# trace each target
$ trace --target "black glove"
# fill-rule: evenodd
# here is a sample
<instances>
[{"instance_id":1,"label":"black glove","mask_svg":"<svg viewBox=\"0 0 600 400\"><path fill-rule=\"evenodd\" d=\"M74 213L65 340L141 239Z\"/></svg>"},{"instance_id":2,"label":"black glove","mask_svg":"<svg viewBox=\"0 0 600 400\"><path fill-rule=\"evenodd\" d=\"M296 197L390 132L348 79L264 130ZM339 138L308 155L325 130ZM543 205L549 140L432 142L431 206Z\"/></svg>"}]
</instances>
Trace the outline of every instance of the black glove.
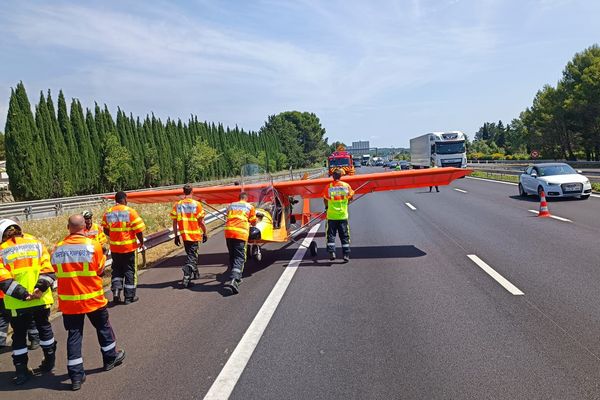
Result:
<instances>
[{"instance_id":1,"label":"black glove","mask_svg":"<svg viewBox=\"0 0 600 400\"><path fill-rule=\"evenodd\" d=\"M208 238L209 237L205 234L203 234L202 240L202 244L203 243L207 242Z\"/></svg>"},{"instance_id":2,"label":"black glove","mask_svg":"<svg viewBox=\"0 0 600 400\"><path fill-rule=\"evenodd\" d=\"M176 237L175 235L174 242L174 243L176 246L180 246L181 242L180 241L180 237L178 234Z\"/></svg>"}]
</instances>

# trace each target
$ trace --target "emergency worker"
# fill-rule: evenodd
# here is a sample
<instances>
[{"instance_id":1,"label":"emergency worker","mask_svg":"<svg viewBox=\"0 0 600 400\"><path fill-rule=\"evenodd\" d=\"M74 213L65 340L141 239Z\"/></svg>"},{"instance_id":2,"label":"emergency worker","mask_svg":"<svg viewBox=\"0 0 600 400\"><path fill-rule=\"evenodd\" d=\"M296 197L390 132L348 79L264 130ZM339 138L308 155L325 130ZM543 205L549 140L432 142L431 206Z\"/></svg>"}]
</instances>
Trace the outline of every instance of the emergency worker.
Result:
<instances>
[{"instance_id":1,"label":"emergency worker","mask_svg":"<svg viewBox=\"0 0 600 400\"><path fill-rule=\"evenodd\" d=\"M429 186L429 192L433 192L432 191L433 186ZM436 192L439 192L439 189L437 185L435 185ZM434 163L431 168L438 168Z\"/></svg>"},{"instance_id":2,"label":"emergency worker","mask_svg":"<svg viewBox=\"0 0 600 400\"><path fill-rule=\"evenodd\" d=\"M8 329L9 327L11 314L9 310L6 310L4 303L4 292L0 290L0 353L10 351L10 346L7 345L8 333ZM32 319L28 328L27 333L30 343L28 347L29 350L34 350L39 348L40 339L39 338L39 333L35 324L35 321Z\"/></svg>"},{"instance_id":3,"label":"emergency worker","mask_svg":"<svg viewBox=\"0 0 600 400\"><path fill-rule=\"evenodd\" d=\"M354 196L354 192L349 184L340 180L342 175L341 170L337 170L332 173L333 182L326 187L323 193L323 197L327 216L327 226L326 230L327 242L327 250L330 255L330 260L335 260L336 256L335 251L335 244L336 234L339 235L342 246L343 256L344 262L348 262L350 255L350 231L348 221L348 202Z\"/></svg>"},{"instance_id":4,"label":"emergency worker","mask_svg":"<svg viewBox=\"0 0 600 400\"><path fill-rule=\"evenodd\" d=\"M83 360L81 351L85 316L90 320L96 331L104 363L104 370L108 371L121 364L125 357L125 353L122 349L117 351L115 337L109 321L107 306L107 300L104 294L102 278L106 258L99 242L85 236L86 223L83 215L74 215L69 218L67 227L70 234L56 245L52 253L51 260L58 282L58 297L60 310L63 314L63 325L68 332L67 349L67 365L68 373L72 383L72 390L79 390L86 377L83 365Z\"/></svg>"},{"instance_id":5,"label":"emergency worker","mask_svg":"<svg viewBox=\"0 0 600 400\"><path fill-rule=\"evenodd\" d=\"M182 238L187 256L186 263L182 269L184 274L182 283L183 287L187 287L190 283L191 279L199 279L199 274L197 266L198 252L198 242L202 241L203 243L207 241L206 228L204 222L205 213L200 202L192 198L192 187L186 184L183 188L184 198L174 204L170 216L173 221L174 243L178 246L180 246Z\"/></svg>"},{"instance_id":6,"label":"emergency worker","mask_svg":"<svg viewBox=\"0 0 600 400\"><path fill-rule=\"evenodd\" d=\"M120 191L115 194L115 204L104 213L102 221L102 226L109 239L110 250L112 255L112 272L111 289L113 293L113 304L118 304L122 302L120 294L124 290L125 304L129 304L140 300L136 295L137 274L136 253L137 248L143 249L144 241L143 233L145 225L142 219L134 209L127 206L127 196L125 192Z\"/></svg>"},{"instance_id":7,"label":"emergency worker","mask_svg":"<svg viewBox=\"0 0 600 400\"><path fill-rule=\"evenodd\" d=\"M230 281L226 283L225 287L229 289L233 294L239 293L239 285L242 280L242 275L246 258L246 250L250 227L257 223L257 218L254 206L247 201L248 197L247 193L243 192L239 194L239 201L230 204L227 210L227 218L224 230L229 255Z\"/></svg>"},{"instance_id":8,"label":"emergency worker","mask_svg":"<svg viewBox=\"0 0 600 400\"><path fill-rule=\"evenodd\" d=\"M49 321L50 309L53 299L51 288L56 278L50 262L49 254L45 246L33 236L23 233L21 227L14 221L4 218L0 223L0 235L2 239L0 246L0 290L5 293L4 301L5 307L11 314L13 361L16 371L14 383L21 386L32 376L32 372L28 367L27 331L33 319L39 332L41 346L44 353L44 359L38 369L42 372L51 372L55 365L55 357L56 345L51 325Z\"/></svg>"},{"instance_id":9,"label":"emergency worker","mask_svg":"<svg viewBox=\"0 0 600 400\"><path fill-rule=\"evenodd\" d=\"M85 236L98 241L102 247L105 254L108 249L108 240L102 228L96 223L92 221L93 215L92 211L87 210L83 210L82 214L85 221L85 227L84 232Z\"/></svg>"}]
</instances>

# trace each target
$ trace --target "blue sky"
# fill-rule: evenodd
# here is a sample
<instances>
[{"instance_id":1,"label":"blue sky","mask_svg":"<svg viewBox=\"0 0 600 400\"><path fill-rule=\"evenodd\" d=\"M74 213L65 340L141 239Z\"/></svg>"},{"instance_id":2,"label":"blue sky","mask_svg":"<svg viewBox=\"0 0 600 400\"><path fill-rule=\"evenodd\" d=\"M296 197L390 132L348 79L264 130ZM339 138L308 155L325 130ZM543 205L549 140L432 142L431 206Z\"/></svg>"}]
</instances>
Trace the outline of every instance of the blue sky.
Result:
<instances>
[{"instance_id":1,"label":"blue sky","mask_svg":"<svg viewBox=\"0 0 600 400\"><path fill-rule=\"evenodd\" d=\"M161 1L4 1L0 3L0 130L4 130L10 88L22 79L32 102L37 102L40 90L64 91L67 98L78 97L84 106L93 107L93 101L142 116L153 111L157 116L187 119L191 113L206 120L257 131L269 115L288 110L312 111L318 115L331 141L370 140L374 147L408 147L409 138L434 130L462 130L471 137L484 121L509 121L530 104L536 91L546 83L555 84L573 54L600 41L600 2L559 0L395 0L360 1L356 0Z\"/></svg>"}]
</instances>

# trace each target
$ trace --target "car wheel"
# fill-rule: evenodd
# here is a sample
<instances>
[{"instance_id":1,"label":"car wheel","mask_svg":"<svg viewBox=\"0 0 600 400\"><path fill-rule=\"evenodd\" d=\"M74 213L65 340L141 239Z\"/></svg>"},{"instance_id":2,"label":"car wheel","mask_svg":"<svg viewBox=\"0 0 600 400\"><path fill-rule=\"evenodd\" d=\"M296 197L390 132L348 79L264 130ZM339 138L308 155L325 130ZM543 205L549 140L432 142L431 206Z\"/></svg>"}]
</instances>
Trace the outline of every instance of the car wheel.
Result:
<instances>
[{"instance_id":1,"label":"car wheel","mask_svg":"<svg viewBox=\"0 0 600 400\"><path fill-rule=\"evenodd\" d=\"M578 198L581 200L585 200L589 198L590 197L589 193L588 195L583 195Z\"/></svg>"},{"instance_id":2,"label":"car wheel","mask_svg":"<svg viewBox=\"0 0 600 400\"><path fill-rule=\"evenodd\" d=\"M527 197L527 194L524 189L521 183L518 184L519 196L522 197Z\"/></svg>"},{"instance_id":3,"label":"car wheel","mask_svg":"<svg viewBox=\"0 0 600 400\"><path fill-rule=\"evenodd\" d=\"M537 190L538 196L541 200L541 194L544 190L542 186L540 185Z\"/></svg>"}]
</instances>

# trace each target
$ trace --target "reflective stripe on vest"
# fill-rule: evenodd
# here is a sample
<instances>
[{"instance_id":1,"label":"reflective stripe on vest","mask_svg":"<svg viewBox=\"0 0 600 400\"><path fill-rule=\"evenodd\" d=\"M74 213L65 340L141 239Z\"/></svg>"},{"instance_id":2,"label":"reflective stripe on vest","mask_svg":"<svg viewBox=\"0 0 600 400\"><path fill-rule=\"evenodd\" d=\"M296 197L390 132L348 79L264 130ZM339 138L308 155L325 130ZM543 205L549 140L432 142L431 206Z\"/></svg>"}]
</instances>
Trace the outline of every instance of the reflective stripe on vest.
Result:
<instances>
[{"instance_id":1,"label":"reflective stripe on vest","mask_svg":"<svg viewBox=\"0 0 600 400\"><path fill-rule=\"evenodd\" d=\"M97 291L89 293L78 295L65 295L59 294L58 296L60 300L65 301L78 301L91 299L100 296L104 296L104 290L102 289Z\"/></svg>"}]
</instances>

